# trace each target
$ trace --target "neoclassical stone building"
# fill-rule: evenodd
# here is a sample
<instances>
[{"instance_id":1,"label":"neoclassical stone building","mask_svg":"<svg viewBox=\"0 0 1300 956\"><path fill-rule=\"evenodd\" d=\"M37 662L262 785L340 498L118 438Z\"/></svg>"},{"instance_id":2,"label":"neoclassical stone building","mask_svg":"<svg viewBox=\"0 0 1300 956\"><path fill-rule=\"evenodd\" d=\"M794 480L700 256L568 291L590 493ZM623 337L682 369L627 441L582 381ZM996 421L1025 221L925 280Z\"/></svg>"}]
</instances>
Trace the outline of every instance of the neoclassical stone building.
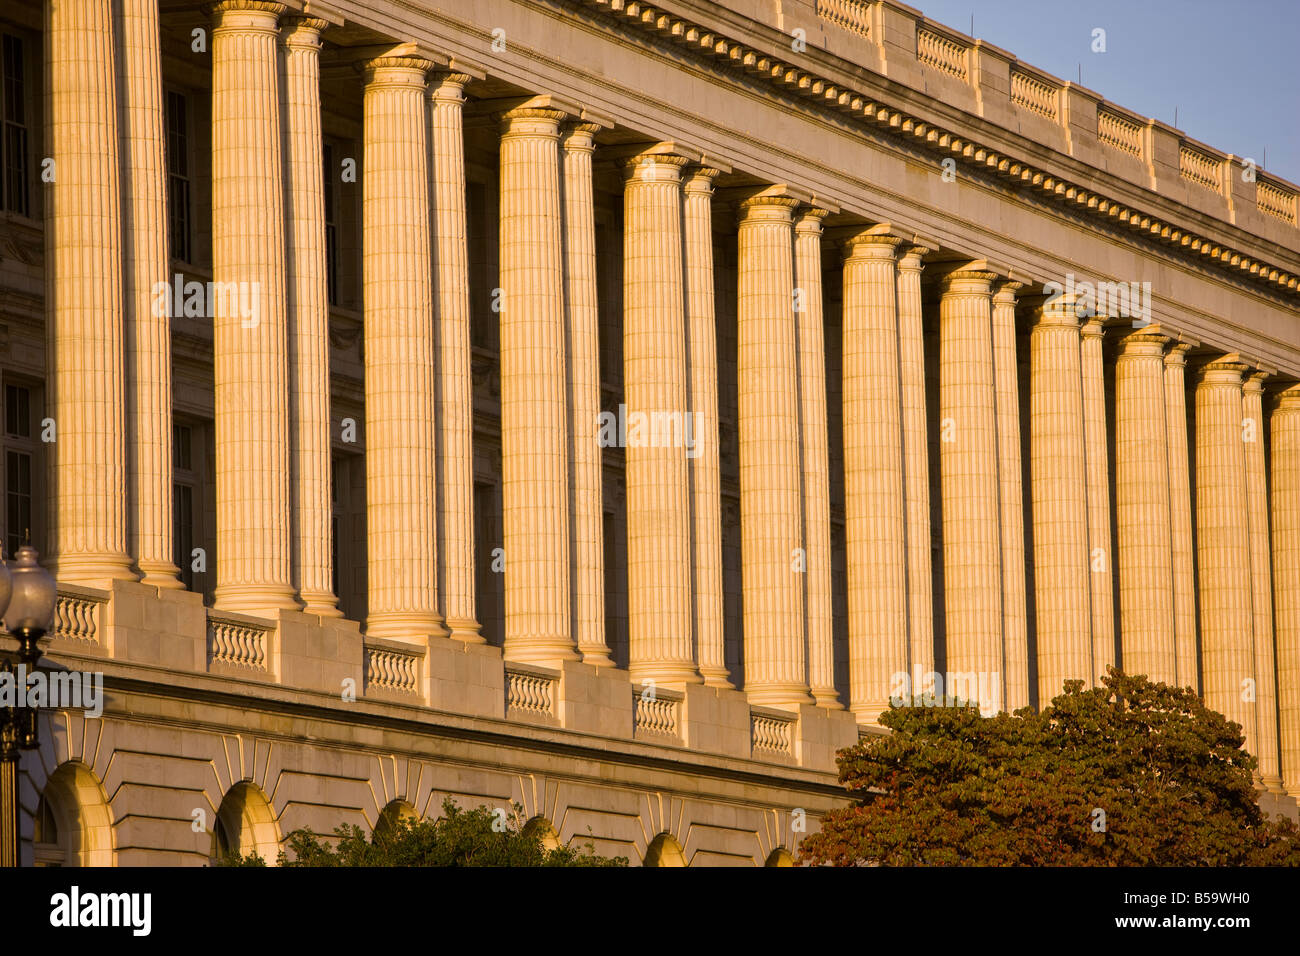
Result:
<instances>
[{"instance_id":1,"label":"neoclassical stone building","mask_svg":"<svg viewBox=\"0 0 1300 956\"><path fill-rule=\"evenodd\" d=\"M31 537L61 584L50 662L107 675L104 714L52 713L22 767L25 860L103 864L204 864L223 847L274 854L290 830L439 813L443 798L523 808L555 832L649 864L787 863L823 813L842 803L833 754L873 728L892 694L966 682L993 711L1045 703L1071 678L1093 684L1109 664L1188 686L1244 727L1268 802L1293 813L1300 780L1300 242L1296 186L887 0L372 0L368 1L11 0L1 14L0 318L6 551Z\"/></svg>"}]
</instances>

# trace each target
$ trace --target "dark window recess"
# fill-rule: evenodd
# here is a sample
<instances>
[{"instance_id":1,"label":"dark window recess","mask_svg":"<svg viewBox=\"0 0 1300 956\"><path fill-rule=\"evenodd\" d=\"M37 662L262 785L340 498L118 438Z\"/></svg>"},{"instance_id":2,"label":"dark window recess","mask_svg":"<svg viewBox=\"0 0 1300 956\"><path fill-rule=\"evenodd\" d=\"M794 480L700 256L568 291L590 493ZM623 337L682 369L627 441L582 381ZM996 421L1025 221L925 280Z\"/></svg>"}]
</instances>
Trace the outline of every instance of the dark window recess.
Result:
<instances>
[{"instance_id":1,"label":"dark window recess","mask_svg":"<svg viewBox=\"0 0 1300 956\"><path fill-rule=\"evenodd\" d=\"M30 390L20 386L6 385L5 392L5 412L6 434L14 437L31 438Z\"/></svg>"},{"instance_id":2,"label":"dark window recess","mask_svg":"<svg viewBox=\"0 0 1300 956\"><path fill-rule=\"evenodd\" d=\"M183 94L168 91L166 99L168 190L168 209L169 237L172 257L183 262L191 262L191 204L187 100Z\"/></svg>"},{"instance_id":3,"label":"dark window recess","mask_svg":"<svg viewBox=\"0 0 1300 956\"><path fill-rule=\"evenodd\" d=\"M25 216L30 216L28 134L25 104L26 93L24 51L22 39L6 33L0 46L0 81L3 85L0 142L0 168L2 172L0 188L0 207Z\"/></svg>"},{"instance_id":4,"label":"dark window recess","mask_svg":"<svg viewBox=\"0 0 1300 956\"><path fill-rule=\"evenodd\" d=\"M332 146L325 144L323 156L323 177L326 253L327 287L328 304L336 307L339 303L339 244L335 210L336 206L334 191L334 154Z\"/></svg>"},{"instance_id":5,"label":"dark window recess","mask_svg":"<svg viewBox=\"0 0 1300 956\"><path fill-rule=\"evenodd\" d=\"M195 493L193 469L193 428L185 425L173 425L173 463L175 479L173 485L173 560L180 571L181 579L187 589L194 590L193 552L196 536Z\"/></svg>"}]
</instances>

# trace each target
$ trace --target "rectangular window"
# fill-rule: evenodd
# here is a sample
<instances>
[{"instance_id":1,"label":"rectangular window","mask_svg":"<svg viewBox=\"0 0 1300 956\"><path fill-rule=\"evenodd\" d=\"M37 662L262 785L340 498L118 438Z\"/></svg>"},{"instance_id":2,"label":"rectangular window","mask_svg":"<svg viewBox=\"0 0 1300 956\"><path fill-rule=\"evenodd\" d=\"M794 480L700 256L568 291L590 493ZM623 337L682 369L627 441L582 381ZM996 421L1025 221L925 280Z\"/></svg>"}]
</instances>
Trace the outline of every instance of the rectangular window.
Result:
<instances>
[{"instance_id":1,"label":"rectangular window","mask_svg":"<svg viewBox=\"0 0 1300 956\"><path fill-rule=\"evenodd\" d=\"M193 430L190 425L173 425L173 560L179 569L182 582L188 590L194 590L193 551L197 534L195 503L197 480L193 467Z\"/></svg>"},{"instance_id":2,"label":"rectangular window","mask_svg":"<svg viewBox=\"0 0 1300 956\"><path fill-rule=\"evenodd\" d=\"M6 550L12 556L20 546L30 541L32 520L32 461L29 453L11 450L6 450Z\"/></svg>"},{"instance_id":3,"label":"rectangular window","mask_svg":"<svg viewBox=\"0 0 1300 956\"><path fill-rule=\"evenodd\" d=\"M22 39L5 33L0 48L0 82L3 86L0 114L0 166L3 172L3 182L0 186L0 204L4 209L26 216L30 215L29 189L28 133L26 115L25 59Z\"/></svg>"},{"instance_id":4,"label":"rectangular window","mask_svg":"<svg viewBox=\"0 0 1300 956\"><path fill-rule=\"evenodd\" d=\"M333 172L334 164L334 152L331 145L325 143L323 155L323 181L326 251L327 287L328 304L336 307L339 303L339 245L336 218L336 203Z\"/></svg>"},{"instance_id":5,"label":"rectangular window","mask_svg":"<svg viewBox=\"0 0 1300 956\"><path fill-rule=\"evenodd\" d=\"M4 507L5 531L3 545L8 554L13 555L19 546L33 542L33 480L35 444L32 439L32 390L23 386L6 383L4 390L5 447L4 452Z\"/></svg>"},{"instance_id":6,"label":"rectangular window","mask_svg":"<svg viewBox=\"0 0 1300 956\"><path fill-rule=\"evenodd\" d=\"M169 91L166 98L169 238L172 258L185 262L191 262L191 202L189 160L188 109L186 97L180 93Z\"/></svg>"}]
</instances>

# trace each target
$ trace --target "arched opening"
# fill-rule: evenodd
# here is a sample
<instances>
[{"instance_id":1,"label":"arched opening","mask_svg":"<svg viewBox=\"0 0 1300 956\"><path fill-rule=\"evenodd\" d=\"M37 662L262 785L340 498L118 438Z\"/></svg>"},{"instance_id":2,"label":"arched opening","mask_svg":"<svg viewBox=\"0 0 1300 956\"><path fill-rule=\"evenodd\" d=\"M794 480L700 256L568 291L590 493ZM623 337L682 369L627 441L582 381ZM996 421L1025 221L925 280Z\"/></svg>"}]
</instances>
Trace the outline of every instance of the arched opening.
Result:
<instances>
[{"instance_id":1,"label":"arched opening","mask_svg":"<svg viewBox=\"0 0 1300 956\"><path fill-rule=\"evenodd\" d=\"M782 847L778 847L770 853L764 864L765 867L795 867L796 863L791 853Z\"/></svg>"},{"instance_id":2,"label":"arched opening","mask_svg":"<svg viewBox=\"0 0 1300 956\"><path fill-rule=\"evenodd\" d=\"M528 835L535 835L539 837L543 850L548 852L558 849L561 845L558 835L553 826L545 817L539 815L532 818L524 825L523 832Z\"/></svg>"},{"instance_id":3,"label":"arched opening","mask_svg":"<svg viewBox=\"0 0 1300 956\"><path fill-rule=\"evenodd\" d=\"M262 858L269 867L275 865L279 849L279 834L274 812L262 791L254 783L240 782L231 788L223 799L214 824L212 858L214 863L223 861L231 857L244 857L254 853Z\"/></svg>"},{"instance_id":4,"label":"arched opening","mask_svg":"<svg viewBox=\"0 0 1300 956\"><path fill-rule=\"evenodd\" d=\"M651 843L647 849L643 864L647 867L686 867L687 863L681 846L671 834L665 832L658 835Z\"/></svg>"},{"instance_id":5,"label":"arched opening","mask_svg":"<svg viewBox=\"0 0 1300 956\"><path fill-rule=\"evenodd\" d=\"M396 799L389 802L381 812L373 830L373 841L378 842L383 840L391 834L396 824L408 821L418 821L419 816L412 805L401 799Z\"/></svg>"},{"instance_id":6,"label":"arched opening","mask_svg":"<svg viewBox=\"0 0 1300 956\"><path fill-rule=\"evenodd\" d=\"M112 817L103 789L94 773L82 763L71 761L60 766L47 780L39 801L34 821L33 844L35 865L48 867L69 866L110 866L114 865Z\"/></svg>"}]
</instances>

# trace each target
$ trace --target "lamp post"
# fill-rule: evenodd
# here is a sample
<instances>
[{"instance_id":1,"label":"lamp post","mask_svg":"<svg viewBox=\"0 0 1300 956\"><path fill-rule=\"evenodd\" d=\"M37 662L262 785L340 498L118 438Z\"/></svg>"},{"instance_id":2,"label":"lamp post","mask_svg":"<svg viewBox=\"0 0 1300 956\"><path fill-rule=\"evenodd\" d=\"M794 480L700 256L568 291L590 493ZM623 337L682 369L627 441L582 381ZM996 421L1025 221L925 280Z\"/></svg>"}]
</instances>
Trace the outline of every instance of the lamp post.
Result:
<instances>
[{"instance_id":1,"label":"lamp post","mask_svg":"<svg viewBox=\"0 0 1300 956\"><path fill-rule=\"evenodd\" d=\"M34 670L41 656L39 642L52 627L57 590L53 577L39 564L36 549L24 544L11 562L5 562L0 553L0 615L9 634L18 641L17 657L21 670L15 676L15 706L0 706L0 867L16 867L20 865L20 847L18 773L21 751L33 749L38 745L37 708L17 705L18 681ZM0 663L0 674L14 674L13 666L7 655Z\"/></svg>"}]
</instances>

